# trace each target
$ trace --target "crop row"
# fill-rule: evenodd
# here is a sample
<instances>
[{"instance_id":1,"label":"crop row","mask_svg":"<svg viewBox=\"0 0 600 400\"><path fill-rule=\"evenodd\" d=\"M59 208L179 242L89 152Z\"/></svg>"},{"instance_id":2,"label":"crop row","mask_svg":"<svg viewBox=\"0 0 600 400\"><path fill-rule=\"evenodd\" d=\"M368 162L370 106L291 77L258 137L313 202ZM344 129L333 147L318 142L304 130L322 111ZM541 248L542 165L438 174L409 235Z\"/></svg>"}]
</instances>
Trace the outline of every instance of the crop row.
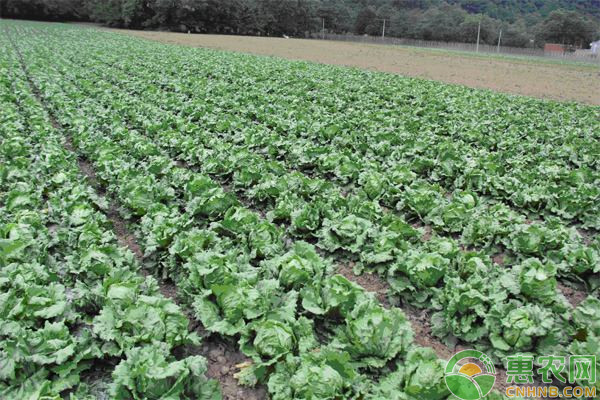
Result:
<instances>
[{"instance_id":1,"label":"crop row","mask_svg":"<svg viewBox=\"0 0 600 400\"><path fill-rule=\"evenodd\" d=\"M61 135L53 129L44 111L31 94L7 43L3 41L0 62L0 232L0 360L0 396L4 399L49 398L58 399L61 393L70 399L92 399L109 395L112 399L151 398L160 393L199 399L212 399L219 395L218 384L205 378L206 360L198 355L175 359L174 349L199 344L199 338L188 330L189 321L176 304L161 295L156 280L142 277L133 254L118 245L110 223L103 212L106 202L94 192L81 176L75 158L64 149ZM113 378L109 381L92 378L104 375Z\"/></svg>"},{"instance_id":2,"label":"crop row","mask_svg":"<svg viewBox=\"0 0 600 400\"><path fill-rule=\"evenodd\" d=\"M206 53L199 57L184 49L175 52L169 48L150 44L129 48L124 52L105 52L102 43L95 45L109 63L119 65L131 73L142 71L153 87L170 87L181 95L190 95L203 101L191 109L204 125L215 126L225 133L231 133L269 154L291 158L300 167L331 176L342 183L359 183L375 174L384 188L396 182L385 178L401 164L403 172L412 172L417 183L424 181L437 191L472 190L480 194L507 201L517 208L559 216L568 221L580 219L590 227L597 226L598 172L597 158L598 146L597 118L593 107L555 105L528 99L498 99L487 93L410 81L388 82L388 93L382 94L381 78L394 79L386 75L357 72L337 76L337 68L324 74L307 64L271 60L267 63L258 58L235 56L235 63L223 55ZM135 57L141 52L147 52L147 46L152 46L152 57ZM384 200L395 206L398 200L385 195ZM295 152L307 147L309 158ZM442 90L437 98L432 98L429 91ZM354 84L358 92L344 86ZM492 105L496 106L492 113L485 110ZM535 114L523 118L528 111ZM412 96L416 101L405 101Z\"/></svg>"},{"instance_id":3,"label":"crop row","mask_svg":"<svg viewBox=\"0 0 600 400\"><path fill-rule=\"evenodd\" d=\"M549 218L545 221L529 221L526 215L514 211L499 203L491 203L474 192L458 190L449 198L441 191L421 182L416 185L410 182L412 172L404 171L403 176L406 181L391 189L381 182L380 175L366 171L363 184L351 193L351 197L358 197L358 202L365 203L369 200L379 200L383 206L388 204L377 193L384 197L393 196L396 202L403 205L405 218L409 219L417 215L426 223L431 224L441 235L461 233L460 244L474 248L483 248L488 255L493 256L501 251L506 263L516 264L531 256L557 264L560 272L575 277L579 274L583 280L598 272L598 244L593 242L591 246L586 245L587 239L578 233L577 229L565 227L559 220ZM122 95L123 101L144 103L140 113L130 116L146 129L170 133L170 142L180 141L191 150L190 139L199 148L203 146L221 157L228 154L228 160L218 165L219 169L207 170L219 174L230 174L234 164L243 163L247 171L240 179L245 179L240 185L264 187L275 171L277 178L296 167L294 160L282 162L255 154L253 146L240 142L239 133L229 136L200 122L194 117L203 106L204 99L182 99L180 91L169 93L154 89L140 96L141 90L157 79L154 74L138 77L116 71L100 63L89 62L89 57L74 60L86 73L84 81L93 79L88 72L96 70L100 73L100 80L114 80L122 82L122 91L133 95ZM291 144L297 154L302 153L304 158L314 158L315 154L299 145L287 136L285 141ZM306 205L300 199L287 199L286 206L300 209ZM380 208L372 212L373 218L380 219L383 212ZM331 202L330 197L340 195L327 193L321 201L325 203ZM145 70L133 63L126 69L132 71ZM262 177L248 183L248 174ZM323 186L319 179L313 179L314 184ZM241 120L233 124L239 127L245 123ZM221 141L215 137L226 135ZM299 176L288 172L286 176ZM270 171L267 175L260 175L265 171ZM355 253L362 253L361 249L356 249ZM589 286L595 287L593 279ZM324 179L327 174L318 174Z\"/></svg>"}]
</instances>

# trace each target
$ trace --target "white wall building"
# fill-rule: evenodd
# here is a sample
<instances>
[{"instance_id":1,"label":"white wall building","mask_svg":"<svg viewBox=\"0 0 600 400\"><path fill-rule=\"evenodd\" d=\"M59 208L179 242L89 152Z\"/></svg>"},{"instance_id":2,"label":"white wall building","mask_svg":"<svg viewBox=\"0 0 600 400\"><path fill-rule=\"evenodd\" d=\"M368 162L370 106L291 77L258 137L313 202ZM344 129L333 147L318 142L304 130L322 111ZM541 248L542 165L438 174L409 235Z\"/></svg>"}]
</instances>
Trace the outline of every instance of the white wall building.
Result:
<instances>
[{"instance_id":1,"label":"white wall building","mask_svg":"<svg viewBox=\"0 0 600 400\"><path fill-rule=\"evenodd\" d=\"M600 40L590 43L590 47L592 56L595 57L600 53Z\"/></svg>"}]
</instances>

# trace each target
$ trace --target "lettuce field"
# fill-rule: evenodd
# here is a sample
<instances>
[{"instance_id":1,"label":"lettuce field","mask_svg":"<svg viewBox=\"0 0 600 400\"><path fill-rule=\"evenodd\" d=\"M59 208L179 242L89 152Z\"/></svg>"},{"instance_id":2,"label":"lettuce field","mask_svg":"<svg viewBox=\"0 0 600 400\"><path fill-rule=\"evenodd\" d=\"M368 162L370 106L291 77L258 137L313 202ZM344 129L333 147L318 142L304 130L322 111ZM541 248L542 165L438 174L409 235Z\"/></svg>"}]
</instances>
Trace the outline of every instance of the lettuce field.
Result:
<instances>
[{"instance_id":1,"label":"lettuce field","mask_svg":"<svg viewBox=\"0 0 600 400\"><path fill-rule=\"evenodd\" d=\"M447 359L457 350L471 348L485 352L503 374L509 355L594 355L600 368L600 107L538 100L348 68L160 44L79 26L0 20L0 399L338 399L457 400L443 381ZM502 378L488 399L503 399ZM217 357L211 348L216 342L223 351Z\"/></svg>"}]
</instances>

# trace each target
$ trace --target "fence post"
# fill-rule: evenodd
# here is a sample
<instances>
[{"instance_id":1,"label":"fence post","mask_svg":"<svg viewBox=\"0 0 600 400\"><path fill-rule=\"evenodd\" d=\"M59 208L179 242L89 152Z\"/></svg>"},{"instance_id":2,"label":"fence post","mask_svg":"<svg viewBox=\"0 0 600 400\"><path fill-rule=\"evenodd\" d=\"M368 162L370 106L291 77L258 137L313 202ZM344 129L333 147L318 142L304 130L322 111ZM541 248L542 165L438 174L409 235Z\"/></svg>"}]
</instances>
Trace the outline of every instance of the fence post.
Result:
<instances>
[{"instance_id":1,"label":"fence post","mask_svg":"<svg viewBox=\"0 0 600 400\"><path fill-rule=\"evenodd\" d=\"M498 54L500 50L500 46L502 34L502 29L500 29L500 30L498 41L497 48L497 52Z\"/></svg>"},{"instance_id":2,"label":"fence post","mask_svg":"<svg viewBox=\"0 0 600 400\"><path fill-rule=\"evenodd\" d=\"M480 34L481 22L481 18L478 25L477 41L476 50L477 54L479 51Z\"/></svg>"}]
</instances>

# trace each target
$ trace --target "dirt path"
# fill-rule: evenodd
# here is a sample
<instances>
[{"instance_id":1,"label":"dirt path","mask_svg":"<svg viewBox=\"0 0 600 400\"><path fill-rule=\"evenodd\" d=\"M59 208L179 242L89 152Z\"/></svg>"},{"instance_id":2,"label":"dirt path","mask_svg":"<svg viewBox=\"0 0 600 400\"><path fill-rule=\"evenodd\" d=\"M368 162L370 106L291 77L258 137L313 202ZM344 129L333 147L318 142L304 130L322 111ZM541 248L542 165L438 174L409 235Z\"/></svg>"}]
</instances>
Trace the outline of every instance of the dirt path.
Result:
<instances>
[{"instance_id":1,"label":"dirt path","mask_svg":"<svg viewBox=\"0 0 600 400\"><path fill-rule=\"evenodd\" d=\"M600 105L600 66L594 66L538 62L530 60L502 59L494 57L473 56L436 50L346 42L218 35L191 34L164 32L109 29L108 30L166 43L197 47L203 47L317 62L327 64L350 66L376 71L389 72L413 77L417 77L509 93L562 101L575 101L589 104Z\"/></svg>"}]
</instances>

